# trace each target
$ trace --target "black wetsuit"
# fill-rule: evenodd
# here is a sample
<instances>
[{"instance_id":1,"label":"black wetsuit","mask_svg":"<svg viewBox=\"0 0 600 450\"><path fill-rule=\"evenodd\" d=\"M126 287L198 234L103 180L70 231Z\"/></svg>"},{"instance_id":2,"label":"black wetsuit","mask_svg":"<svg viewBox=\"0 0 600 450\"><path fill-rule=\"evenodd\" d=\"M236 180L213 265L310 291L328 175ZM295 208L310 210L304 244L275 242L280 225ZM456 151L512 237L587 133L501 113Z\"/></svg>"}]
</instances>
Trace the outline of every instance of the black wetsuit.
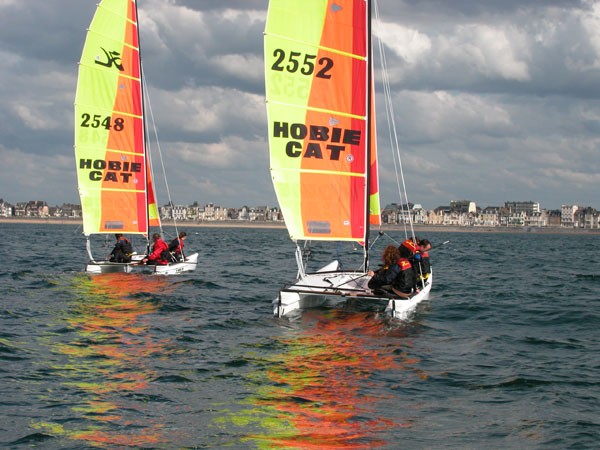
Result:
<instances>
[{"instance_id":1,"label":"black wetsuit","mask_svg":"<svg viewBox=\"0 0 600 450\"><path fill-rule=\"evenodd\" d=\"M392 283L392 287L396 290L401 292L405 294L409 294L413 292L416 288L417 282L417 276L415 271L412 265L408 260L403 258L398 263L400 270L398 274L395 278Z\"/></svg>"},{"instance_id":2,"label":"black wetsuit","mask_svg":"<svg viewBox=\"0 0 600 450\"><path fill-rule=\"evenodd\" d=\"M129 240L123 237L121 237L117 242L111 253L110 261L112 262L127 263L131 261L131 256L133 252L133 247Z\"/></svg>"}]
</instances>

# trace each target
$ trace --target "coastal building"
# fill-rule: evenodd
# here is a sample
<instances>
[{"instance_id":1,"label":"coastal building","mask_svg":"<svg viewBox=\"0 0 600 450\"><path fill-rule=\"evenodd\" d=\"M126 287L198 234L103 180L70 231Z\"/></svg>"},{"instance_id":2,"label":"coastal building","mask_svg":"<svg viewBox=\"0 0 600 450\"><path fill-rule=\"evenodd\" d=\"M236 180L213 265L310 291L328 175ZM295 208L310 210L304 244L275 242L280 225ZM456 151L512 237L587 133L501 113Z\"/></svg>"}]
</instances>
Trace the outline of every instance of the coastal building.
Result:
<instances>
[{"instance_id":1,"label":"coastal building","mask_svg":"<svg viewBox=\"0 0 600 450\"><path fill-rule=\"evenodd\" d=\"M227 212L227 216L228 220L235 220L239 219L239 210L236 208L228 208Z\"/></svg>"},{"instance_id":2,"label":"coastal building","mask_svg":"<svg viewBox=\"0 0 600 450\"><path fill-rule=\"evenodd\" d=\"M489 206L481 210L479 224L483 226L490 226L492 227L500 225L500 207L494 206Z\"/></svg>"},{"instance_id":3,"label":"coastal building","mask_svg":"<svg viewBox=\"0 0 600 450\"><path fill-rule=\"evenodd\" d=\"M252 221L265 221L267 216L267 214L268 206L256 206L258 207L253 207L249 209L249 220Z\"/></svg>"},{"instance_id":4,"label":"coastal building","mask_svg":"<svg viewBox=\"0 0 600 450\"><path fill-rule=\"evenodd\" d=\"M385 206L381 212L381 217L382 223L387 224L397 224L397 219L398 217L397 212L399 208L396 203L392 203Z\"/></svg>"},{"instance_id":5,"label":"coastal building","mask_svg":"<svg viewBox=\"0 0 600 450\"><path fill-rule=\"evenodd\" d=\"M61 217L76 218L82 218L82 212L81 205L68 203L63 203L63 205L59 208Z\"/></svg>"},{"instance_id":6,"label":"coastal building","mask_svg":"<svg viewBox=\"0 0 600 450\"><path fill-rule=\"evenodd\" d=\"M245 205L244 205L239 212L238 220L250 220L249 215L249 207Z\"/></svg>"},{"instance_id":7,"label":"coastal building","mask_svg":"<svg viewBox=\"0 0 600 450\"><path fill-rule=\"evenodd\" d=\"M477 209L476 203L468 200L462 200L458 201L451 201L450 208L451 212L456 213L462 214L475 213Z\"/></svg>"},{"instance_id":8,"label":"coastal building","mask_svg":"<svg viewBox=\"0 0 600 450\"><path fill-rule=\"evenodd\" d=\"M2 199L0 199L0 217L12 217L14 213L14 209L12 205L6 202Z\"/></svg>"},{"instance_id":9,"label":"coastal building","mask_svg":"<svg viewBox=\"0 0 600 450\"><path fill-rule=\"evenodd\" d=\"M511 214L515 214L515 218L523 213L529 215L540 212L540 205L538 202L528 201L514 201L512 202L505 202L504 206Z\"/></svg>"},{"instance_id":10,"label":"coastal building","mask_svg":"<svg viewBox=\"0 0 600 450\"><path fill-rule=\"evenodd\" d=\"M578 209L578 205L561 205L561 227L570 228L574 227L575 217L575 213Z\"/></svg>"},{"instance_id":11,"label":"coastal building","mask_svg":"<svg viewBox=\"0 0 600 450\"><path fill-rule=\"evenodd\" d=\"M574 221L573 226L576 228L588 228L592 229L594 228L598 228L599 218L599 213L594 208L588 207L579 207L574 216Z\"/></svg>"}]
</instances>

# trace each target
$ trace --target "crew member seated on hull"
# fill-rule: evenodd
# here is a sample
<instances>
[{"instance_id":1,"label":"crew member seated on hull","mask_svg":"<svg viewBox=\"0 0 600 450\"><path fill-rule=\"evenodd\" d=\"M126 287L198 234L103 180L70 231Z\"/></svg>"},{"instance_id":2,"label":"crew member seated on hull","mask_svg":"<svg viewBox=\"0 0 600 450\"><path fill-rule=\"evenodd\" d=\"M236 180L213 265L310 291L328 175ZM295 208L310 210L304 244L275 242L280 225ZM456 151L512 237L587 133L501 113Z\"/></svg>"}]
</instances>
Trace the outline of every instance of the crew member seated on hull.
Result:
<instances>
[{"instance_id":1,"label":"crew member seated on hull","mask_svg":"<svg viewBox=\"0 0 600 450\"><path fill-rule=\"evenodd\" d=\"M412 254L412 249L408 246L401 246L397 249L393 244L386 247L382 256L383 266L376 272L368 271L372 277L368 283L368 287L372 289L375 295L394 296L405 298L410 297L413 293L418 292L416 285L416 275L412 265L408 259Z\"/></svg>"},{"instance_id":2,"label":"crew member seated on hull","mask_svg":"<svg viewBox=\"0 0 600 450\"><path fill-rule=\"evenodd\" d=\"M180 262L184 261L184 256L183 252L184 242L183 242L186 238L186 232L182 230L179 234L178 238L173 239L169 245L165 257L168 261L173 263Z\"/></svg>"},{"instance_id":3,"label":"crew member seated on hull","mask_svg":"<svg viewBox=\"0 0 600 450\"><path fill-rule=\"evenodd\" d=\"M392 294L392 283L400 271L400 268L397 263L400 259L400 251L393 245L389 245L384 250L382 257L382 266L376 271L369 271L368 273L371 277L368 283L368 287L373 290L375 295L388 295Z\"/></svg>"},{"instance_id":4,"label":"crew member seated on hull","mask_svg":"<svg viewBox=\"0 0 600 450\"><path fill-rule=\"evenodd\" d=\"M109 261L112 262L123 263L127 263L131 262L131 257L133 253L133 248L131 242L122 235L121 233L115 234L116 243L112 251L109 256Z\"/></svg>"},{"instance_id":5,"label":"crew member seated on hull","mask_svg":"<svg viewBox=\"0 0 600 450\"><path fill-rule=\"evenodd\" d=\"M400 255L400 259L397 264L400 266L400 271L392 283L392 289L393 293L402 298L408 298L419 292L417 285L417 275L415 270L409 259L413 258L417 248L416 244L411 240L407 240L400 245L398 249Z\"/></svg>"},{"instance_id":6,"label":"crew member seated on hull","mask_svg":"<svg viewBox=\"0 0 600 450\"><path fill-rule=\"evenodd\" d=\"M159 233L154 233L152 237L154 244L152 248L151 253L145 258L142 261L143 264L152 265L165 265L169 262L165 259L164 254L168 250L168 246L161 237Z\"/></svg>"}]
</instances>

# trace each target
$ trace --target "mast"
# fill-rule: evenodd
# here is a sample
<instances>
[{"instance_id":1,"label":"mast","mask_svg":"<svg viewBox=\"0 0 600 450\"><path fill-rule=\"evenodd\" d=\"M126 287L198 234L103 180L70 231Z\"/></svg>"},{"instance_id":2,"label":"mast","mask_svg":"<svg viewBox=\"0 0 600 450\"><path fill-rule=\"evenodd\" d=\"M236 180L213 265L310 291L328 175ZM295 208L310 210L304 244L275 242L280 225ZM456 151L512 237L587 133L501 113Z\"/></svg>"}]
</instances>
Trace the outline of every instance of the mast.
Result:
<instances>
[{"instance_id":1,"label":"mast","mask_svg":"<svg viewBox=\"0 0 600 450\"><path fill-rule=\"evenodd\" d=\"M367 6L367 119L366 128L367 132L366 151L366 172L365 227L364 258L364 267L365 273L368 269L369 257L369 246L370 220L370 191L371 141L372 103L372 56L371 33L371 0L366 0Z\"/></svg>"}]
</instances>

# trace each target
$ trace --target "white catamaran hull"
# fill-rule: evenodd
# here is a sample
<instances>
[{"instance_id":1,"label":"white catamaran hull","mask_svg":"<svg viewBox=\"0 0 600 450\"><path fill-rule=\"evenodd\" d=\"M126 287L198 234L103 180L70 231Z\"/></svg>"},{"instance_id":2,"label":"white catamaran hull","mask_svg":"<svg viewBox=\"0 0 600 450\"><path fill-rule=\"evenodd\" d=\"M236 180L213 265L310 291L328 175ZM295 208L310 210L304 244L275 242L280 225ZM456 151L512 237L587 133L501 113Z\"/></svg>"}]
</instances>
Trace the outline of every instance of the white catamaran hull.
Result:
<instances>
[{"instance_id":1,"label":"white catamaran hull","mask_svg":"<svg viewBox=\"0 0 600 450\"><path fill-rule=\"evenodd\" d=\"M172 275L195 270L197 265L198 257L198 253L194 253L188 257L182 262L158 266L151 266L140 264L145 255L133 255L131 263L119 263L107 261L91 261L86 266L86 272L94 274L119 273L129 273L134 270L138 270L142 271L143 269L152 268L153 273L163 275Z\"/></svg>"},{"instance_id":2,"label":"white catamaran hull","mask_svg":"<svg viewBox=\"0 0 600 450\"><path fill-rule=\"evenodd\" d=\"M132 271L132 267L138 266L140 261L144 258L145 255L141 254L134 253L132 256L132 261L129 263L123 263L111 262L107 260L97 261L91 261L86 264L85 272L95 274L114 273L129 273Z\"/></svg>"},{"instance_id":3,"label":"white catamaran hull","mask_svg":"<svg viewBox=\"0 0 600 450\"><path fill-rule=\"evenodd\" d=\"M137 265L137 263L118 263L106 261L93 261L86 264L85 272L94 274L117 273L130 273L132 270L132 266Z\"/></svg>"},{"instance_id":4,"label":"white catamaran hull","mask_svg":"<svg viewBox=\"0 0 600 450\"><path fill-rule=\"evenodd\" d=\"M418 304L422 301L428 299L433 281L433 273L431 272L425 284L421 289L419 293L407 299L390 299L385 310L388 315L400 320L407 320Z\"/></svg>"},{"instance_id":5,"label":"white catamaran hull","mask_svg":"<svg viewBox=\"0 0 600 450\"><path fill-rule=\"evenodd\" d=\"M391 316L402 320L406 320L417 304L428 298L433 279L431 273L424 288L417 294L407 299L392 299L383 296L373 295L367 284L370 277L363 272L339 272L339 263L335 261L316 272L307 275L296 283L281 290L278 297L273 302L275 316L281 317L300 309L323 307L334 307L351 300L383 309L385 305L385 312Z\"/></svg>"},{"instance_id":6,"label":"white catamaran hull","mask_svg":"<svg viewBox=\"0 0 600 450\"><path fill-rule=\"evenodd\" d=\"M177 263L173 263L165 265L160 265L154 266L155 268L154 273L162 275L172 275L195 270L197 265L198 257L198 253L195 253L185 258L185 261Z\"/></svg>"}]
</instances>

